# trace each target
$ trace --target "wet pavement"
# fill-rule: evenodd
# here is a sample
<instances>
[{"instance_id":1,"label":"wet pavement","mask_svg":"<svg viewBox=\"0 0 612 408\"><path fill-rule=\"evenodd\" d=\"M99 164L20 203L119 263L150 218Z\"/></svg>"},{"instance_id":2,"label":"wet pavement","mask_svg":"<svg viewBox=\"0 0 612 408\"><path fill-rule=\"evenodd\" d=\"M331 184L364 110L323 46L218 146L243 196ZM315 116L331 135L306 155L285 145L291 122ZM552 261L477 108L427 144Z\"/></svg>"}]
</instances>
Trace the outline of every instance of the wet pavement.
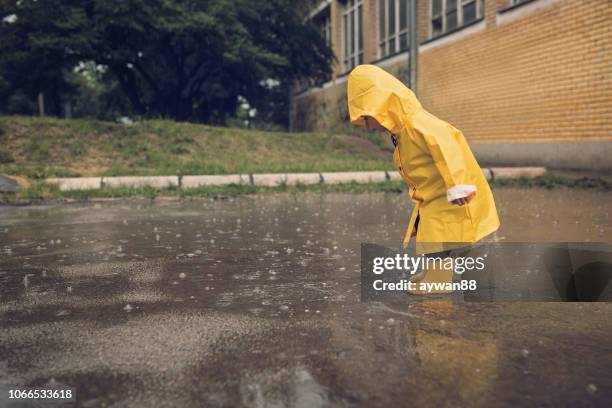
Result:
<instances>
[{"instance_id":1,"label":"wet pavement","mask_svg":"<svg viewBox=\"0 0 612 408\"><path fill-rule=\"evenodd\" d=\"M64 385L77 388L77 406L178 406L276 407L377 406L447 407L478 406L598 407L612 405L612 305L608 303L468 303L460 301L407 297L403 303L360 303L359 243L401 241L410 214L406 194L356 194L306 193L245 196L234 199L173 202L125 202L25 207L0 207L0 350L0 406L5 403L8 384L27 386ZM612 241L612 192L577 190L503 189L494 190L503 226L497 238L509 241Z\"/></svg>"}]
</instances>

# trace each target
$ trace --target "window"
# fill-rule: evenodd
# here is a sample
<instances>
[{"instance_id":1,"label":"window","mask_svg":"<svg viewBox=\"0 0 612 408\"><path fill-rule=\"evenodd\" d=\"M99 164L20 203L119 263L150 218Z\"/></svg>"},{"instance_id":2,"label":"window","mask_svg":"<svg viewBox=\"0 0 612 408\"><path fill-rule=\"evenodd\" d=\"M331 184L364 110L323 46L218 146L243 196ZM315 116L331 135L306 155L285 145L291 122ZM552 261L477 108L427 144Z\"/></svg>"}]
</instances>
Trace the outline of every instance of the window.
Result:
<instances>
[{"instance_id":1,"label":"window","mask_svg":"<svg viewBox=\"0 0 612 408\"><path fill-rule=\"evenodd\" d=\"M347 72L357 65L363 63L363 41L362 18L363 11L362 8L362 0L346 0L343 12L344 55L344 68Z\"/></svg>"},{"instance_id":2,"label":"window","mask_svg":"<svg viewBox=\"0 0 612 408\"><path fill-rule=\"evenodd\" d=\"M408 44L409 0L378 0L379 31L379 57L382 58L404 50L408 48Z\"/></svg>"},{"instance_id":3,"label":"window","mask_svg":"<svg viewBox=\"0 0 612 408\"><path fill-rule=\"evenodd\" d=\"M330 12L329 7L319 14L315 20L316 24L319 28L323 37L328 45L331 45L331 23Z\"/></svg>"},{"instance_id":4,"label":"window","mask_svg":"<svg viewBox=\"0 0 612 408\"><path fill-rule=\"evenodd\" d=\"M483 0L431 0L431 37L435 37L477 20L483 16Z\"/></svg>"}]
</instances>

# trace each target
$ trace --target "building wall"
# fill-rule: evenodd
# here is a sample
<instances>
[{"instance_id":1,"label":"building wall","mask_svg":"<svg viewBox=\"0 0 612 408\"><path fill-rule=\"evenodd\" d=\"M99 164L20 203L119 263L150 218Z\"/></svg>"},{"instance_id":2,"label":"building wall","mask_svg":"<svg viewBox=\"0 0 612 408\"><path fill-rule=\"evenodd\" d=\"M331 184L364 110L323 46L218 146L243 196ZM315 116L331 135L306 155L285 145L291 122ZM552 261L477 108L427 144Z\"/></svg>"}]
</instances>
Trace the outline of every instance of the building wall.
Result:
<instances>
[{"instance_id":1,"label":"building wall","mask_svg":"<svg viewBox=\"0 0 612 408\"><path fill-rule=\"evenodd\" d=\"M510 142L536 143L558 141L612 141L612 23L612 2L605 0L535 0L501 13L511 0L484 0L484 19L454 33L430 40L430 0L419 0L418 21L419 43L418 96L425 108L461 129L470 141L483 143ZM307 90L294 98L294 130L308 130L345 127L349 123L346 102L346 75L341 66L336 66L333 80L319 88ZM408 71L408 56L406 52L377 62L377 33L376 0L364 0L365 62L377 64L405 81ZM333 39L335 51L342 57L341 5L337 0L332 2L332 16L335 8L337 16L331 23L336 26Z\"/></svg>"}]
</instances>

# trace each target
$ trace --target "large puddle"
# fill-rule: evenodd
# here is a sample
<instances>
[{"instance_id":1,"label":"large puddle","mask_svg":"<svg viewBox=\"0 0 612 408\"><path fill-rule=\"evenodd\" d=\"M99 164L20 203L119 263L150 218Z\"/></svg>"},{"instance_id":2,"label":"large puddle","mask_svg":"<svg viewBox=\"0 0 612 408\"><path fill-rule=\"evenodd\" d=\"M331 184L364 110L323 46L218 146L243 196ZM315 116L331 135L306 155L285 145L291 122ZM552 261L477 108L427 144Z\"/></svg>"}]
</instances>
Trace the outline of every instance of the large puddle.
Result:
<instances>
[{"instance_id":1,"label":"large puddle","mask_svg":"<svg viewBox=\"0 0 612 408\"><path fill-rule=\"evenodd\" d=\"M79 406L254 406L258 407L375 406L603 406L612 403L612 306L607 303L476 303L407 297L404 303L389 305L360 302L360 243L401 241L411 211L405 194L329 194L307 193L247 196L234 199L147 203L143 202L0 208L0 382L2 406L7 384L38 385L63 383L76 388ZM612 193L577 190L507 189L494 190L503 226L497 239L511 241L612 241Z\"/></svg>"}]
</instances>

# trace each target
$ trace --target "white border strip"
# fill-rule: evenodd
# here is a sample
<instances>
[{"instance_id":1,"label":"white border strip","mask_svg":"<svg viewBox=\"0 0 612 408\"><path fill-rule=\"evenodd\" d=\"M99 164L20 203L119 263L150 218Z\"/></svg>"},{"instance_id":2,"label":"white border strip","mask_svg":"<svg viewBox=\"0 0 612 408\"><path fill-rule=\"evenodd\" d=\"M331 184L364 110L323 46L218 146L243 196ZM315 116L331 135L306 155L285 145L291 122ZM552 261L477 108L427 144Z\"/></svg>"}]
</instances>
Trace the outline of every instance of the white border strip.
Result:
<instances>
[{"instance_id":1,"label":"white border strip","mask_svg":"<svg viewBox=\"0 0 612 408\"><path fill-rule=\"evenodd\" d=\"M402 61L408 63L409 59L409 51L404 51L402 52L397 54L389 58L383 60L376 64L374 64L380 67L387 67L395 64Z\"/></svg>"},{"instance_id":2,"label":"white border strip","mask_svg":"<svg viewBox=\"0 0 612 408\"><path fill-rule=\"evenodd\" d=\"M500 26L511 22L526 16L533 13L538 10L549 6L560 1L558 0L538 0L517 7L514 9L503 12L502 13L498 12L496 16L496 25Z\"/></svg>"},{"instance_id":3,"label":"white border strip","mask_svg":"<svg viewBox=\"0 0 612 408\"><path fill-rule=\"evenodd\" d=\"M443 36L440 38L427 43L419 47L419 54L424 53L432 49L445 46L463 39L474 34L484 31L486 28L486 19L482 19L481 21L477 23L457 31L457 32Z\"/></svg>"}]
</instances>

